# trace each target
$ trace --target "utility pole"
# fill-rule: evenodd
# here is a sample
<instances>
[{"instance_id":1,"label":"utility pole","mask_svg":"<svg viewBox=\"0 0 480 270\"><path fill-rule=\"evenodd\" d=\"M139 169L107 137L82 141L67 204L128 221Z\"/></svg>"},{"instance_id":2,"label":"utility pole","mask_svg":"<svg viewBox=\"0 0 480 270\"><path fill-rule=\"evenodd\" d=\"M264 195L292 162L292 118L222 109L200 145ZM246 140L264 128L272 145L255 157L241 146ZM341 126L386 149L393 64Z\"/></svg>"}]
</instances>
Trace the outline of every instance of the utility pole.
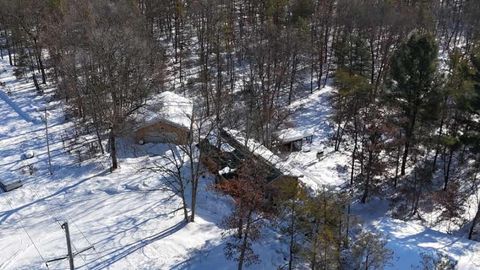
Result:
<instances>
[{"instance_id":1,"label":"utility pole","mask_svg":"<svg viewBox=\"0 0 480 270\"><path fill-rule=\"evenodd\" d=\"M64 229L65 230L67 247L68 255L69 260L70 270L74 270L74 260L71 247L70 233L69 231L68 222L66 222L61 225L62 229Z\"/></svg>"},{"instance_id":2,"label":"utility pole","mask_svg":"<svg viewBox=\"0 0 480 270\"><path fill-rule=\"evenodd\" d=\"M68 223L66 220L61 226L61 228L65 230L66 239L67 247L67 255L66 255L56 258L49 260L46 262L47 268L49 263L56 261L63 260L68 258L70 270L74 270L74 257L79 254L91 249L95 248L92 246L79 250L78 251L74 253L72 252L72 248Z\"/></svg>"}]
</instances>

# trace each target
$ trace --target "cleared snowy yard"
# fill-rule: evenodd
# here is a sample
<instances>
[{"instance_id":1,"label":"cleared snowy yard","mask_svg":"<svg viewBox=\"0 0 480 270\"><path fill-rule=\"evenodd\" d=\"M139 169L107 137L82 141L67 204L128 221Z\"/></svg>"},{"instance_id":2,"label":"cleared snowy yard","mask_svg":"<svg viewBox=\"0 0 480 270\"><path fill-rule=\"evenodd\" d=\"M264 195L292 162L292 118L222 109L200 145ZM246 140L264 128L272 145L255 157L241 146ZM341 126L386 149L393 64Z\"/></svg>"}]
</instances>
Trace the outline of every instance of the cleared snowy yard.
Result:
<instances>
[{"instance_id":1,"label":"cleared snowy yard","mask_svg":"<svg viewBox=\"0 0 480 270\"><path fill-rule=\"evenodd\" d=\"M6 193L0 193L0 269L46 269L45 261L66 254L65 235L59 224L65 220L69 222L74 251L93 245L96 249L85 252L75 258L75 266L79 269L231 269L236 263L226 260L223 254L224 238L218 225L226 214L230 211L228 198L221 197L207 189L211 181L208 177L202 182L198 205L198 216L195 223L184 225L181 212L176 212L180 205L180 200L164 189L163 176L142 169L154 156L168 150L165 146L143 145L133 151L129 143L122 143L120 169L112 173L108 172L109 159L105 156L94 162L83 162L80 167L75 156L64 152L60 136L73 125L64 121L60 102L49 102L49 126L54 176L48 174L44 123L28 120L39 119L42 114L38 109L45 107L47 97L39 97L30 83L16 80L12 75L12 70L2 60L0 68L9 70L0 74L0 80L13 90L8 102L0 101L0 177L15 176L25 181L22 188ZM264 269L275 269L273 261L281 262L282 258L277 252L278 245L273 237L261 242L263 263L255 266ZM66 269L69 263L65 260L50 264L48 269ZM22 153L31 150L35 151L35 158L22 161ZM30 177L27 164L32 164L35 171Z\"/></svg>"}]
</instances>

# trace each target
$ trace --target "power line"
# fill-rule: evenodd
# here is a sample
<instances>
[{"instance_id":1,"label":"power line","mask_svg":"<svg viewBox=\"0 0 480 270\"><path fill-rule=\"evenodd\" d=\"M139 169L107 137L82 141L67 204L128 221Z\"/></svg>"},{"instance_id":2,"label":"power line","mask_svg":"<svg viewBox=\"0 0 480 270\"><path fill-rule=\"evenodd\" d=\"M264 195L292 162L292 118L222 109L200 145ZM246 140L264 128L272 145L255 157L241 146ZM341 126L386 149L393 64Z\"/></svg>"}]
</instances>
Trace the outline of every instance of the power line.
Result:
<instances>
[{"instance_id":1,"label":"power line","mask_svg":"<svg viewBox=\"0 0 480 270\"><path fill-rule=\"evenodd\" d=\"M63 223L61 223L59 219L51 214L50 211L49 207L46 205L45 205L47 209L47 215L55 221L59 226L63 228ZM82 235L85 239L89 245L93 247L84 234L78 227L75 223L71 222ZM86 260L82 257L79 251L73 243L72 241L72 246L77 254L79 254L84 263L87 264ZM38 193L31 188L27 188L30 190L38 197L39 197ZM69 220L67 216L66 218L68 220ZM95 250L94 247L93 249Z\"/></svg>"},{"instance_id":2,"label":"power line","mask_svg":"<svg viewBox=\"0 0 480 270\"><path fill-rule=\"evenodd\" d=\"M75 227L81 234L82 236L90 246L92 246L94 251L95 251L98 257L100 257L100 255L96 249L95 248L93 244L91 244L91 243L81 230L79 228L76 224L77 223L72 222L72 223Z\"/></svg>"},{"instance_id":3,"label":"power line","mask_svg":"<svg viewBox=\"0 0 480 270\"><path fill-rule=\"evenodd\" d=\"M72 221L69 222L74 225L76 229L82 236L88 244L95 252L97 256L97 259L101 257L101 256L85 235L82 230L78 227L76 223ZM51 208L46 205L45 206L47 209L47 215L52 219L61 227L63 225L61 221L56 217L51 214L51 212L57 212L57 209L53 208L54 211L50 211ZM75 250L77 254L79 254L84 263L87 264L86 260L82 256L79 251L73 243L72 244L72 245ZM33 193L34 193L38 200L40 197L37 191L29 187L26 187ZM66 215L64 216L66 220L71 220Z\"/></svg>"},{"instance_id":4,"label":"power line","mask_svg":"<svg viewBox=\"0 0 480 270\"><path fill-rule=\"evenodd\" d=\"M45 259L42 255L39 250L39 249L28 232L23 224L22 219L21 217L19 220L20 225L28 237L30 241L35 248L38 254L41 258L44 264L46 261ZM12 211L14 211L14 207L13 207L11 202L9 198L7 196L7 201ZM47 267L48 269L48 266Z\"/></svg>"},{"instance_id":5,"label":"power line","mask_svg":"<svg viewBox=\"0 0 480 270\"><path fill-rule=\"evenodd\" d=\"M74 270L75 269L74 264L74 257L78 255L80 255L80 256L85 263L86 264L85 260L81 257L81 253L93 248L92 246L87 247L82 249L83 250L76 250L74 247L75 251L74 253L72 250L72 246L73 244L71 240L69 228L68 223L66 220L61 226L61 227L65 232L67 248L67 255L66 255L52 259L47 261L46 264L57 261L63 260L68 258L69 260L69 266L70 270Z\"/></svg>"},{"instance_id":6,"label":"power line","mask_svg":"<svg viewBox=\"0 0 480 270\"><path fill-rule=\"evenodd\" d=\"M50 210L48 206L46 205L45 205L47 209L46 214L52 219L61 227L63 225L58 218L55 217L50 214ZM39 194L31 188L30 187L26 187L33 193L34 193L37 198L36 199L37 201L40 197ZM87 243L91 246L92 246L88 240L86 238L83 233L84 232L81 232L75 224L74 224L77 229L87 241ZM77 254L81 254L80 253L73 243L72 244L72 245L74 249ZM85 264L87 264L86 260L80 255L81 258ZM42 256L43 261L46 262L46 261ZM47 266L48 269L48 264L46 264ZM13 208L12 209L13 211ZM28 236L28 233L27 234ZM37 250L38 252L38 249Z\"/></svg>"},{"instance_id":7,"label":"power line","mask_svg":"<svg viewBox=\"0 0 480 270\"><path fill-rule=\"evenodd\" d=\"M79 251L75 246L73 242L72 241L72 245L75 251L75 254L76 252L85 264L86 265L87 263L85 259ZM82 235L85 239L84 235L78 228L78 226L77 226L72 222L76 228ZM95 248L91 245L87 239L87 244L88 243L89 243L89 247Z\"/></svg>"},{"instance_id":8,"label":"power line","mask_svg":"<svg viewBox=\"0 0 480 270\"><path fill-rule=\"evenodd\" d=\"M89 249L93 249L96 255L97 259L100 259L101 257L100 253L95 248L88 239L83 231L79 228L75 222L71 222L76 229L90 246L90 247L86 249L78 250L72 242L72 246L75 250L75 255L79 255L85 264L87 264L86 259L80 254ZM49 217L60 226L63 226L58 218L54 216L58 209L51 208L48 203L45 203L44 206L46 208L46 212ZM34 246L37 252L44 262L47 262L40 252L38 247L33 241L33 240L24 227L23 223L20 224L27 235L29 239ZM39 201L41 197L37 190L29 186L23 186L27 189L34 195L34 201ZM137 268L131 263L127 260L127 263L131 265L133 270ZM9 200L9 204L12 211L15 211L10 201ZM60 260L60 258L57 258L52 261ZM65 152L60 149L61 153L67 153ZM63 216L68 219L68 216ZM49 268L47 264L45 265Z\"/></svg>"},{"instance_id":9,"label":"power line","mask_svg":"<svg viewBox=\"0 0 480 270\"><path fill-rule=\"evenodd\" d=\"M49 217L50 218L56 222L62 228L62 224L60 220L56 217L51 214L53 211L53 213L57 212L57 209L52 209L47 205L49 204L45 204L46 209L47 208L46 212ZM76 224L75 222L71 222L80 233L87 243L92 247L95 252L97 256L97 259L101 257L101 256L88 239L83 232L79 228ZM36 190L30 187L24 187L29 190L30 190L30 192L34 194L34 200L39 200L41 197ZM77 254L80 254L79 250L77 249L73 243L72 244L72 245L75 250ZM80 255L81 258L85 264L87 264L86 260ZM69 220L68 216L65 215L66 220ZM43 257L41 258L45 261Z\"/></svg>"}]
</instances>

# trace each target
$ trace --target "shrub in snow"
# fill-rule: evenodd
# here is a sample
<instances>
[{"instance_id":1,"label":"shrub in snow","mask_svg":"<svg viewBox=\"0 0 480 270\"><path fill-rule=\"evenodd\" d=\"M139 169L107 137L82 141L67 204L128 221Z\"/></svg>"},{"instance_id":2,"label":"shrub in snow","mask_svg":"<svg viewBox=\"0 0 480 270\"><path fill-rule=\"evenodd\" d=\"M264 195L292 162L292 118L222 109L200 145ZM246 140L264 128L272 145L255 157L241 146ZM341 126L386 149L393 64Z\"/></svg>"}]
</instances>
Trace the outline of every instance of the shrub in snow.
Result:
<instances>
[{"instance_id":1,"label":"shrub in snow","mask_svg":"<svg viewBox=\"0 0 480 270\"><path fill-rule=\"evenodd\" d=\"M435 251L430 253L426 252L421 254L422 260L422 264L420 268L418 269L429 270L452 270L456 268L457 262L448 256L437 251Z\"/></svg>"},{"instance_id":2,"label":"shrub in snow","mask_svg":"<svg viewBox=\"0 0 480 270\"><path fill-rule=\"evenodd\" d=\"M379 234L375 234L368 232L362 232L357 238L352 247L352 252L355 268L353 269L384 269L385 267L393 257L393 253L390 249L386 248L387 241Z\"/></svg>"},{"instance_id":3,"label":"shrub in snow","mask_svg":"<svg viewBox=\"0 0 480 270\"><path fill-rule=\"evenodd\" d=\"M34 157L35 155L34 151L30 151L32 150L25 152L22 156L23 159L30 159Z\"/></svg>"},{"instance_id":4,"label":"shrub in snow","mask_svg":"<svg viewBox=\"0 0 480 270\"><path fill-rule=\"evenodd\" d=\"M345 249L340 252L340 257L341 269L355 269L355 263L353 259L352 261L353 256L352 251L349 249Z\"/></svg>"},{"instance_id":5,"label":"shrub in snow","mask_svg":"<svg viewBox=\"0 0 480 270\"><path fill-rule=\"evenodd\" d=\"M25 175L33 175L35 173L36 169L33 164L28 164L24 166L21 169L21 173Z\"/></svg>"}]
</instances>

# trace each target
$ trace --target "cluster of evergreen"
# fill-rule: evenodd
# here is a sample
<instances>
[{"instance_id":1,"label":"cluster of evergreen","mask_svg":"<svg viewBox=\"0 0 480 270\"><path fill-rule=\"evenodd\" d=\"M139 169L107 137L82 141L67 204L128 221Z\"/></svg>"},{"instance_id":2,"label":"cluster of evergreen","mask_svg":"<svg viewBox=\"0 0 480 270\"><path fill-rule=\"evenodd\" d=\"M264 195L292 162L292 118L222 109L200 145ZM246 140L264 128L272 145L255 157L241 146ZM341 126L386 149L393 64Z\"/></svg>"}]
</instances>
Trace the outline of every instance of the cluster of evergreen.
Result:
<instances>
[{"instance_id":1,"label":"cluster of evergreen","mask_svg":"<svg viewBox=\"0 0 480 270\"><path fill-rule=\"evenodd\" d=\"M352 153L350 167L351 173L350 182L352 189L358 192L360 200L364 203L374 194L393 198L396 203L396 214L400 217L421 217L421 212L427 209L435 209L441 212L437 221L448 221L462 227L466 222L472 222L467 236L472 239L479 216L478 211L473 221L463 219L464 210L469 197L478 193L478 178L480 155L479 149L480 141L479 103L480 99L480 65L479 67L480 52L477 47L468 52L459 47L448 51L439 50L436 38L430 33L423 31L413 31L407 40L399 44L390 58L389 70L380 88L369 82L369 74L348 65L337 68L333 83L339 88L332 99L335 109L334 120L337 126L334 141L337 151L342 144L351 144L344 148Z\"/></svg>"}]
</instances>

